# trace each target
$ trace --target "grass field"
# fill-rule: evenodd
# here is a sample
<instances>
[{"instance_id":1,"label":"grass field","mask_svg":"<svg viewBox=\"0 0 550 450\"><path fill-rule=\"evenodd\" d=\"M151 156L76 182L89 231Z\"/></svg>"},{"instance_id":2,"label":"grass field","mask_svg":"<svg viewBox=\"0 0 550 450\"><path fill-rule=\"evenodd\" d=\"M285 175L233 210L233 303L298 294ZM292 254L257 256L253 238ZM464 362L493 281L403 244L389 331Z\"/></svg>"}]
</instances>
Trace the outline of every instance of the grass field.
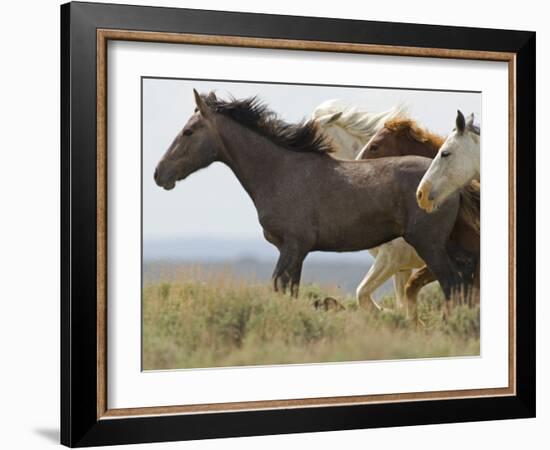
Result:
<instances>
[{"instance_id":1,"label":"grass field","mask_svg":"<svg viewBox=\"0 0 550 450\"><path fill-rule=\"evenodd\" d=\"M215 275L206 281L198 281L190 274L183 274L178 281L146 283L143 292L143 370L300 363L419 358L479 355L480 346L479 335L479 307L456 306L446 322L441 319L442 296L437 285L428 286L420 293L419 312L426 327L419 327L400 310L380 311L358 309L352 297L344 297L335 289L312 286L302 286L299 298L295 299L273 292L269 284L241 282L228 275ZM337 297L346 309L338 312L318 310L313 305L316 299L322 299L327 295ZM393 298L387 295L384 299L385 306L392 306Z\"/></svg>"}]
</instances>

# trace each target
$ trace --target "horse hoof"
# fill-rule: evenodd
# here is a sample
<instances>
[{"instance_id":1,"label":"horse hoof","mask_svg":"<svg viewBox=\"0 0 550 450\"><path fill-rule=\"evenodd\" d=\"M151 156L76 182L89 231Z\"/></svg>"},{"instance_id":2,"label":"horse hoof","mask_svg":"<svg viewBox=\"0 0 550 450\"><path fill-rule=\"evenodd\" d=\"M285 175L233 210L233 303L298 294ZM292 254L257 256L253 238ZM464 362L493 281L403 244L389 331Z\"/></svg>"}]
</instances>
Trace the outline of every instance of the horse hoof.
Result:
<instances>
[{"instance_id":1,"label":"horse hoof","mask_svg":"<svg viewBox=\"0 0 550 450\"><path fill-rule=\"evenodd\" d=\"M371 298L370 306L370 310L372 310L380 312L386 311L389 309L383 307L375 301L372 299Z\"/></svg>"}]
</instances>

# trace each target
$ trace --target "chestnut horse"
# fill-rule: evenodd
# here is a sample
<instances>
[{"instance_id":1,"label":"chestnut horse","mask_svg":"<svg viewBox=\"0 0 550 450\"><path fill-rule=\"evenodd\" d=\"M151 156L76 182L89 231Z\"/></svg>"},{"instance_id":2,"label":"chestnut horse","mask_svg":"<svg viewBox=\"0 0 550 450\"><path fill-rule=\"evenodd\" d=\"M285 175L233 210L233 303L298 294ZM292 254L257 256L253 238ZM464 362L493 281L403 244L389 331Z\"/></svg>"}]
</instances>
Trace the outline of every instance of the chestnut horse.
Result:
<instances>
[{"instance_id":1,"label":"chestnut horse","mask_svg":"<svg viewBox=\"0 0 550 450\"><path fill-rule=\"evenodd\" d=\"M362 159L371 159L412 155L434 158L445 141L444 137L437 135L418 125L416 121L406 117L399 117L387 121L384 125L361 151L357 158ZM480 245L479 208L480 187L478 182L472 181L467 188L468 195L464 195L460 198L464 205L458 217L450 239L467 252L474 255L477 261L474 282L475 287L479 290L479 249ZM405 286L405 297L408 303L414 306L416 302L417 294L422 287L435 279L425 265L421 269L413 274Z\"/></svg>"}]
</instances>

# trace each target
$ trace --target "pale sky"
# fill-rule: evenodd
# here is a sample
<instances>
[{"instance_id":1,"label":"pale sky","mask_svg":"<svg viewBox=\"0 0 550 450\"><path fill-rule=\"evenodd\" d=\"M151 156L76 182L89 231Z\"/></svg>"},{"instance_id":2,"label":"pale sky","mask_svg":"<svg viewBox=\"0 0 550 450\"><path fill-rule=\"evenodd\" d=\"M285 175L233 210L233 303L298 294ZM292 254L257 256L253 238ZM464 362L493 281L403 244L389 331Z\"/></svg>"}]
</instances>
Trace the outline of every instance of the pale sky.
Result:
<instances>
[{"instance_id":1,"label":"pale sky","mask_svg":"<svg viewBox=\"0 0 550 450\"><path fill-rule=\"evenodd\" d=\"M246 193L230 170L220 163L215 163L179 182L173 190L166 192L154 183L153 174L156 165L174 138L192 114L195 107L192 88L204 94L214 89L221 97L230 94L238 98L257 95L284 119L293 122L309 117L312 111L323 101L336 98L369 111L377 112L388 109L403 101L406 105L411 116L434 132L445 135L453 128L457 109L461 110L465 115L474 112L478 123L481 118L481 94L471 93L368 88L349 88L322 86L284 85L163 79L148 79L143 79L143 229L144 243L150 240L182 238L209 237L220 239L263 239L255 208Z\"/></svg>"}]
</instances>

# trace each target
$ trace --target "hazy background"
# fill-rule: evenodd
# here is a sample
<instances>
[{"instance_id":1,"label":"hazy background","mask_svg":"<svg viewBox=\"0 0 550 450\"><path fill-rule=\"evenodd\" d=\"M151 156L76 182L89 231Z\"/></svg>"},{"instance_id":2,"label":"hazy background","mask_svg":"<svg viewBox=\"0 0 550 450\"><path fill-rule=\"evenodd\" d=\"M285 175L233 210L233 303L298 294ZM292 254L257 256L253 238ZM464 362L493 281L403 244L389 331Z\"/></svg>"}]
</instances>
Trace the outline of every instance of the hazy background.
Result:
<instances>
[{"instance_id":1,"label":"hazy background","mask_svg":"<svg viewBox=\"0 0 550 450\"><path fill-rule=\"evenodd\" d=\"M180 182L174 190L164 191L154 183L153 172L160 158L191 115L195 107L192 88L204 93L214 90L222 97L234 96L239 98L257 95L262 99L286 121L295 122L307 117L323 101L337 98L363 109L376 112L388 109L401 102L406 105L411 116L434 132L445 135L453 128L457 108L467 114L474 112L478 122L481 117L481 93L472 93L369 88L291 85L145 78L143 82L143 251L145 280L176 277L178 273L172 268L198 264L208 272L229 271L240 277L261 280L268 280L278 255L276 249L264 240L253 204L231 171L220 163L215 163ZM367 251L351 253L311 253L305 261L303 281L340 286L345 292L352 293L373 261Z\"/></svg>"}]
</instances>

